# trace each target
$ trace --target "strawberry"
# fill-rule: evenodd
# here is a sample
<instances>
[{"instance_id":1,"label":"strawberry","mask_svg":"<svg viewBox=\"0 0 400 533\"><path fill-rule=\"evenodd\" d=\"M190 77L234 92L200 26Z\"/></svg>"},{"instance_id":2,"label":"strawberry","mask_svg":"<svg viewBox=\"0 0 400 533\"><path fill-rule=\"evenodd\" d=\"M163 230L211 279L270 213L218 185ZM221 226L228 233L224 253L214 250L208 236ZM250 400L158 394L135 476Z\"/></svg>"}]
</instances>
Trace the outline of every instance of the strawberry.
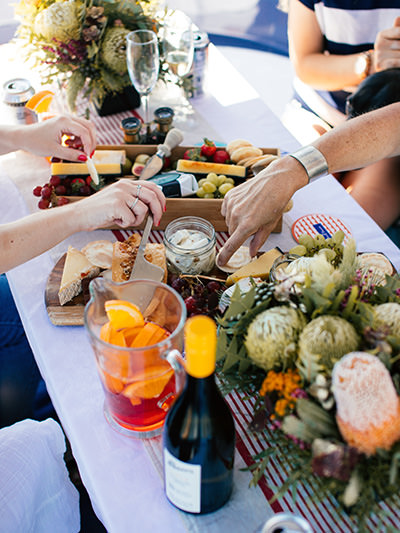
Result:
<instances>
[{"instance_id":1,"label":"strawberry","mask_svg":"<svg viewBox=\"0 0 400 533\"><path fill-rule=\"evenodd\" d=\"M212 158L215 153L217 150L216 146L214 142L206 138L204 138L204 143L201 147L201 154L207 158L207 159Z\"/></svg>"},{"instance_id":2,"label":"strawberry","mask_svg":"<svg viewBox=\"0 0 400 533\"><path fill-rule=\"evenodd\" d=\"M230 159L230 157L227 151L223 149L217 149L213 156L213 162L217 163L221 163L223 164L227 163Z\"/></svg>"},{"instance_id":3,"label":"strawberry","mask_svg":"<svg viewBox=\"0 0 400 533\"><path fill-rule=\"evenodd\" d=\"M196 161L207 161L206 157L201 154L201 149L199 148L193 148L185 151L183 155L183 159L191 160Z\"/></svg>"},{"instance_id":4,"label":"strawberry","mask_svg":"<svg viewBox=\"0 0 400 533\"><path fill-rule=\"evenodd\" d=\"M76 178L72 180L71 185L72 192L76 194L77 193L79 194L81 187L86 185L86 183L84 179L80 178Z\"/></svg>"}]
</instances>

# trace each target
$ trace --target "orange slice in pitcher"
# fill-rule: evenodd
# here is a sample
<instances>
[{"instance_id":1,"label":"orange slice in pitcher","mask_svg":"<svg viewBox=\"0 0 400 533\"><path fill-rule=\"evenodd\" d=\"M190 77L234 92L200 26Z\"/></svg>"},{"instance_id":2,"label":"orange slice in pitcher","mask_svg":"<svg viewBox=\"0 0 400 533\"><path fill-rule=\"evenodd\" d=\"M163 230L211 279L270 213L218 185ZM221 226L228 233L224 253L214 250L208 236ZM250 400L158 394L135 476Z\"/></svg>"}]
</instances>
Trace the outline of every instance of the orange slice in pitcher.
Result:
<instances>
[{"instance_id":1,"label":"orange slice in pitcher","mask_svg":"<svg viewBox=\"0 0 400 533\"><path fill-rule=\"evenodd\" d=\"M104 384L105 386L111 393L118 394L123 390L125 385L123 381L120 379L113 376L103 370L101 371L101 375L103 378Z\"/></svg>"},{"instance_id":2,"label":"orange slice in pitcher","mask_svg":"<svg viewBox=\"0 0 400 533\"><path fill-rule=\"evenodd\" d=\"M118 330L124 328L139 327L144 325L144 319L142 314L137 306L130 302L122 300L109 300L105 302L105 310L110 321L114 329Z\"/></svg>"},{"instance_id":3,"label":"orange slice in pitcher","mask_svg":"<svg viewBox=\"0 0 400 533\"><path fill-rule=\"evenodd\" d=\"M149 367L139 375L136 375L136 381L130 384L123 390L122 394L132 400L133 398L149 399L157 397L161 394L173 374L173 369L164 365L158 365Z\"/></svg>"},{"instance_id":4,"label":"orange slice in pitcher","mask_svg":"<svg viewBox=\"0 0 400 533\"><path fill-rule=\"evenodd\" d=\"M168 336L165 329L153 323L148 322L144 326L133 340L132 344L130 344L130 347L137 348L144 347L156 344Z\"/></svg>"},{"instance_id":5,"label":"orange slice in pitcher","mask_svg":"<svg viewBox=\"0 0 400 533\"><path fill-rule=\"evenodd\" d=\"M126 348L127 344L123 332L118 330L114 328L112 323L109 321L103 325L100 331L100 339L108 343Z\"/></svg>"},{"instance_id":6,"label":"orange slice in pitcher","mask_svg":"<svg viewBox=\"0 0 400 533\"><path fill-rule=\"evenodd\" d=\"M54 97L54 92L47 90L43 90L34 94L28 101L24 106L38 113L47 112Z\"/></svg>"}]
</instances>

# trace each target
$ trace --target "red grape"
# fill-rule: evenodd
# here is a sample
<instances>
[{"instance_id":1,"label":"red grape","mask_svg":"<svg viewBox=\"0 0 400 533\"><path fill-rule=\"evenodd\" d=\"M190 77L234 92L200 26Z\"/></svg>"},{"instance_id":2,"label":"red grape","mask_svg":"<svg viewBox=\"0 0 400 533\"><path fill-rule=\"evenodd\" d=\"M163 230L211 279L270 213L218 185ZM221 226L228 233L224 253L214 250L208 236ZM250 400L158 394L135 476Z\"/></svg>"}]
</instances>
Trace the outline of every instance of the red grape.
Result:
<instances>
[{"instance_id":1,"label":"red grape","mask_svg":"<svg viewBox=\"0 0 400 533\"><path fill-rule=\"evenodd\" d=\"M69 199L63 196L62 196L58 198L57 203L58 206L64 205L69 203L70 201Z\"/></svg>"},{"instance_id":2,"label":"red grape","mask_svg":"<svg viewBox=\"0 0 400 533\"><path fill-rule=\"evenodd\" d=\"M192 296L189 296L184 300L186 307L188 313L192 313L196 311L198 308L197 300Z\"/></svg>"},{"instance_id":3,"label":"red grape","mask_svg":"<svg viewBox=\"0 0 400 533\"><path fill-rule=\"evenodd\" d=\"M55 193L60 196L63 195L67 194L67 188L63 185L59 185L55 187Z\"/></svg>"},{"instance_id":4,"label":"red grape","mask_svg":"<svg viewBox=\"0 0 400 533\"><path fill-rule=\"evenodd\" d=\"M33 195L37 197L40 197L41 196L42 188L41 186L36 186L33 190Z\"/></svg>"},{"instance_id":5,"label":"red grape","mask_svg":"<svg viewBox=\"0 0 400 533\"><path fill-rule=\"evenodd\" d=\"M60 177L56 175L52 175L50 179L50 184L55 187L61 184L61 179Z\"/></svg>"},{"instance_id":6,"label":"red grape","mask_svg":"<svg viewBox=\"0 0 400 533\"><path fill-rule=\"evenodd\" d=\"M38 207L41 209L47 209L50 205L50 201L47 199L42 198L38 203Z\"/></svg>"},{"instance_id":7,"label":"red grape","mask_svg":"<svg viewBox=\"0 0 400 533\"><path fill-rule=\"evenodd\" d=\"M49 199L51 196L52 191L52 187L51 187L47 184L43 186L41 191L41 195L43 199Z\"/></svg>"}]
</instances>

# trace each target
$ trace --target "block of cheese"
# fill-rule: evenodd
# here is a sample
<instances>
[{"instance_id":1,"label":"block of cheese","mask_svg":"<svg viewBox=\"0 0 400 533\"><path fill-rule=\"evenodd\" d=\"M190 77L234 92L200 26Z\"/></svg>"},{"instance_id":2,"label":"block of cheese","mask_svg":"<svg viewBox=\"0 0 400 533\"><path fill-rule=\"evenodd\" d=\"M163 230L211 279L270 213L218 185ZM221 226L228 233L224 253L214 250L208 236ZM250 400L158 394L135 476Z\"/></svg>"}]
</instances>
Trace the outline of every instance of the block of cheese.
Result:
<instances>
[{"instance_id":1,"label":"block of cheese","mask_svg":"<svg viewBox=\"0 0 400 533\"><path fill-rule=\"evenodd\" d=\"M126 154L124 150L96 150L92 159L99 174L104 175L121 175L121 167L124 163L126 159ZM51 162L51 175L85 175L90 174L86 163L61 161L62 162Z\"/></svg>"},{"instance_id":2,"label":"block of cheese","mask_svg":"<svg viewBox=\"0 0 400 533\"><path fill-rule=\"evenodd\" d=\"M92 264L83 253L69 245L67 253L60 285L58 294L60 303L60 305L63 305L79 294L82 289L82 279L88 277L93 277L99 274L100 269Z\"/></svg>"},{"instance_id":3,"label":"block of cheese","mask_svg":"<svg viewBox=\"0 0 400 533\"><path fill-rule=\"evenodd\" d=\"M267 252L266 252L256 259L233 273L228 277L226 281L226 285L229 286L235 283L241 279L247 277L258 277L263 279L267 278L273 263L276 259L282 255L282 253L278 248L274 248Z\"/></svg>"},{"instance_id":4,"label":"block of cheese","mask_svg":"<svg viewBox=\"0 0 400 533\"><path fill-rule=\"evenodd\" d=\"M246 169L244 166L236 165L207 162L187 160L183 159L179 159L177 162L177 171L184 172L196 174L207 174L211 172L221 175L244 178L246 175Z\"/></svg>"}]
</instances>

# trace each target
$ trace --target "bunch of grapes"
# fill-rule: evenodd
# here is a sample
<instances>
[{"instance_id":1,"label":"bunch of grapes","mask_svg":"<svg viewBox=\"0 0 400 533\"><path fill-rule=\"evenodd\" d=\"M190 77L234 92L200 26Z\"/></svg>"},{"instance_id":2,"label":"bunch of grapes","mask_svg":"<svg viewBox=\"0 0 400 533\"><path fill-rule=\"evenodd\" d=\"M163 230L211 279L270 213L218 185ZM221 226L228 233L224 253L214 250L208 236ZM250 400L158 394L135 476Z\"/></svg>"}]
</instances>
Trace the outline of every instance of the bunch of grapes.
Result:
<instances>
[{"instance_id":1,"label":"bunch of grapes","mask_svg":"<svg viewBox=\"0 0 400 533\"><path fill-rule=\"evenodd\" d=\"M299 244L289 250L289 253L295 254L301 256L311 257L324 249L327 258L336 268L343 258L343 243L345 235L342 230L339 230L329 238L325 239L322 235L319 234L314 237L307 234L300 235L298 240Z\"/></svg>"},{"instance_id":2,"label":"bunch of grapes","mask_svg":"<svg viewBox=\"0 0 400 533\"><path fill-rule=\"evenodd\" d=\"M196 190L196 195L201 198L223 198L227 193L230 190L234 187L234 182L233 178L229 178L224 175L218 175L212 172L208 174L206 178L200 179L198 183L199 187L197 191Z\"/></svg>"},{"instance_id":3,"label":"bunch of grapes","mask_svg":"<svg viewBox=\"0 0 400 533\"><path fill-rule=\"evenodd\" d=\"M174 275L170 275L169 283L171 287L179 293L184 300L188 317L201 314L213 317L217 315L219 311L218 307L220 296L225 287L224 283L214 280L202 279L198 276L192 277L185 277Z\"/></svg>"},{"instance_id":4,"label":"bunch of grapes","mask_svg":"<svg viewBox=\"0 0 400 533\"><path fill-rule=\"evenodd\" d=\"M69 203L69 199L65 196L88 196L96 192L92 186L92 180L90 176L71 178L73 177L61 177L53 174L48 183L42 186L36 186L33 190L33 195L39 198L38 207L43 210L51 207L63 205ZM66 146L83 151L83 146L81 140L77 137L71 136L62 141ZM51 162L61 162L61 159L54 157Z\"/></svg>"}]
</instances>

